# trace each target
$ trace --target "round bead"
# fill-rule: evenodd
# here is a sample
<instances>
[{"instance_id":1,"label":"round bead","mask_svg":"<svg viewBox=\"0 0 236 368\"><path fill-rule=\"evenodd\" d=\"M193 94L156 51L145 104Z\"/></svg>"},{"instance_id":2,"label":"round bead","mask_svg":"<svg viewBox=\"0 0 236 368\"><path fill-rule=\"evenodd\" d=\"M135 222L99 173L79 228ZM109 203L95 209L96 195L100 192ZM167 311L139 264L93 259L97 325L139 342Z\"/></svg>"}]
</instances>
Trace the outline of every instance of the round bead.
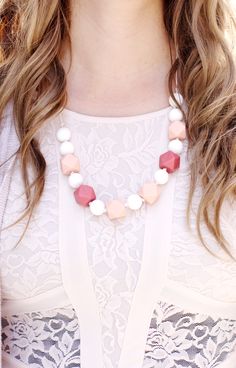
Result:
<instances>
[{"instance_id":1,"label":"round bead","mask_svg":"<svg viewBox=\"0 0 236 368\"><path fill-rule=\"evenodd\" d=\"M180 93L176 92L175 94L174 92L174 96L179 105L182 105L184 100L182 95ZM178 107L178 106L171 96L170 96L169 100L169 104L174 108Z\"/></svg>"},{"instance_id":2,"label":"round bead","mask_svg":"<svg viewBox=\"0 0 236 368\"><path fill-rule=\"evenodd\" d=\"M71 136L71 134L70 130L66 127L63 127L59 128L56 135L57 135L57 140L60 142L62 142L70 140Z\"/></svg>"},{"instance_id":3,"label":"round bead","mask_svg":"<svg viewBox=\"0 0 236 368\"><path fill-rule=\"evenodd\" d=\"M99 216L106 212L106 208L104 202L98 199L95 200L89 203L89 207L92 214L96 216Z\"/></svg>"},{"instance_id":4,"label":"round bead","mask_svg":"<svg viewBox=\"0 0 236 368\"><path fill-rule=\"evenodd\" d=\"M160 169L156 171L154 175L155 180L157 184L162 185L166 184L168 182L169 176L169 175L166 169Z\"/></svg>"},{"instance_id":5,"label":"round bead","mask_svg":"<svg viewBox=\"0 0 236 368\"><path fill-rule=\"evenodd\" d=\"M181 121L183 118L184 117L182 112L181 110L177 108L173 108L169 113L169 120L172 122L177 121Z\"/></svg>"},{"instance_id":6,"label":"round bead","mask_svg":"<svg viewBox=\"0 0 236 368\"><path fill-rule=\"evenodd\" d=\"M69 175L68 180L70 187L75 189L79 187L82 183L83 182L83 178L81 174L79 173L73 172Z\"/></svg>"},{"instance_id":7,"label":"round bead","mask_svg":"<svg viewBox=\"0 0 236 368\"><path fill-rule=\"evenodd\" d=\"M137 194L133 194L129 196L127 200L127 207L131 209L132 210L136 210L140 209L143 203L143 200L141 196Z\"/></svg>"},{"instance_id":8,"label":"round bead","mask_svg":"<svg viewBox=\"0 0 236 368\"><path fill-rule=\"evenodd\" d=\"M63 141L65 142L61 143L60 147L60 151L61 155L73 154L74 152L74 147L72 143L68 141Z\"/></svg>"},{"instance_id":9,"label":"round bead","mask_svg":"<svg viewBox=\"0 0 236 368\"><path fill-rule=\"evenodd\" d=\"M182 153L183 149L183 143L177 138L178 139L171 140L168 145L168 149L173 152L177 154L178 154Z\"/></svg>"}]
</instances>

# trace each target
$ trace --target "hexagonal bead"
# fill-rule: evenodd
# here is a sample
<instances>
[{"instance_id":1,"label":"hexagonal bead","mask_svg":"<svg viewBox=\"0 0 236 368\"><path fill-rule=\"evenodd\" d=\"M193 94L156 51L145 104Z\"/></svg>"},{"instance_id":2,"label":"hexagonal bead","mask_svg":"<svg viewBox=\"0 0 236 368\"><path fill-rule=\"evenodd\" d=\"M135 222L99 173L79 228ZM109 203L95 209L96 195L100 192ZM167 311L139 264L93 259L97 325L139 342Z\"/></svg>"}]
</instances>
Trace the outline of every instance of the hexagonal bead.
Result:
<instances>
[{"instance_id":1,"label":"hexagonal bead","mask_svg":"<svg viewBox=\"0 0 236 368\"><path fill-rule=\"evenodd\" d=\"M156 183L152 182L148 182L143 185L140 191L141 198L142 197L145 201L146 203L151 204L155 203L158 199L160 197L161 189Z\"/></svg>"},{"instance_id":2,"label":"hexagonal bead","mask_svg":"<svg viewBox=\"0 0 236 368\"><path fill-rule=\"evenodd\" d=\"M61 169L63 174L65 175L69 175L73 172L79 172L80 170L80 162L78 158L74 155L72 154L68 154L62 158L61 161Z\"/></svg>"},{"instance_id":3,"label":"hexagonal bead","mask_svg":"<svg viewBox=\"0 0 236 368\"><path fill-rule=\"evenodd\" d=\"M108 216L111 220L125 217L126 215L126 210L125 206L121 201L117 200L113 200L109 202L106 207Z\"/></svg>"},{"instance_id":4,"label":"hexagonal bead","mask_svg":"<svg viewBox=\"0 0 236 368\"><path fill-rule=\"evenodd\" d=\"M159 165L161 169L166 169L168 173L172 173L179 168L180 164L180 156L177 154L171 151L168 151L166 152L160 156L159 161Z\"/></svg>"},{"instance_id":5,"label":"hexagonal bead","mask_svg":"<svg viewBox=\"0 0 236 368\"><path fill-rule=\"evenodd\" d=\"M184 122L180 121L174 121L174 122L170 124L169 129L169 139L172 140L177 138L181 140L187 139L186 138L186 127Z\"/></svg>"},{"instance_id":6,"label":"hexagonal bead","mask_svg":"<svg viewBox=\"0 0 236 368\"><path fill-rule=\"evenodd\" d=\"M90 202L96 199L96 195L93 188L91 186L81 184L74 192L74 196L77 203L83 206L88 206Z\"/></svg>"}]
</instances>

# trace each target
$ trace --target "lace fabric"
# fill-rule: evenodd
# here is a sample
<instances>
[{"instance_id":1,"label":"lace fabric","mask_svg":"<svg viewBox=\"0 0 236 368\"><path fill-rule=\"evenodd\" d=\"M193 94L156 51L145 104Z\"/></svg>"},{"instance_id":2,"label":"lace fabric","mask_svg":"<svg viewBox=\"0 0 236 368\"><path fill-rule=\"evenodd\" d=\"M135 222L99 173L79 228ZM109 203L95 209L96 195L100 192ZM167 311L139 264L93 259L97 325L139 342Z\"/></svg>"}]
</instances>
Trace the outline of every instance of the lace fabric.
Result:
<instances>
[{"instance_id":1,"label":"lace fabric","mask_svg":"<svg viewBox=\"0 0 236 368\"><path fill-rule=\"evenodd\" d=\"M42 145L45 147L44 152L47 162L47 168L45 188L40 203L29 224L29 227L22 241L16 245L24 231L26 225L27 219L22 220L13 226L1 231L1 256L0 260L1 264L2 296L5 299L16 299L29 298L61 285L62 284L58 243L58 171L56 158L52 148L53 133L52 126L46 126L44 132L42 139ZM20 163L17 158L12 175L8 197L3 219L3 229L17 221L24 211L26 201L22 176L20 170ZM31 181L33 176L30 170Z\"/></svg>"},{"instance_id":2,"label":"lace fabric","mask_svg":"<svg viewBox=\"0 0 236 368\"><path fill-rule=\"evenodd\" d=\"M185 155L183 156L176 186L176 191L173 212L173 226L171 244L171 250L169 258L168 279L177 282L183 286L196 292L203 296L212 298L213 300L222 302L235 303L236 299L236 294L231 291L236 289L236 262L225 253L219 246L207 229L205 224L201 222L201 229L203 238L207 246L215 255L210 254L200 242L197 234L196 223L196 215L198 206L202 193L200 187L197 187L193 200L191 214L190 218L191 230L188 229L186 218L186 209L188 197L189 185L190 173L188 162ZM236 257L236 239L235 235L236 221L236 203L229 198L222 206L220 221L222 231L230 246L230 252Z\"/></svg>"},{"instance_id":3,"label":"lace fabric","mask_svg":"<svg viewBox=\"0 0 236 368\"><path fill-rule=\"evenodd\" d=\"M26 365L35 368L45 367L46 368L80 368L80 336L77 316L73 309L57 309L59 310L48 311L43 313L39 312L29 313L20 315L16 315L2 319L2 338L3 350Z\"/></svg>"},{"instance_id":4,"label":"lace fabric","mask_svg":"<svg viewBox=\"0 0 236 368\"><path fill-rule=\"evenodd\" d=\"M228 355L236 346L236 320L220 319L214 319L206 315L200 314L194 314L181 310L181 308L162 302L158 302L151 320L145 351L144 368L178 368L187 367L196 368L215 367L224 362Z\"/></svg>"},{"instance_id":5,"label":"lace fabric","mask_svg":"<svg viewBox=\"0 0 236 368\"><path fill-rule=\"evenodd\" d=\"M102 325L103 347L105 366L111 368L118 366L134 291L137 284L142 259L145 225L146 208L142 207L136 214L129 213L128 217L124 220L113 223L106 217L96 218L87 210L85 214L86 234L88 245L88 258L93 279L94 288L99 305L100 315ZM72 123L70 127L73 131L73 139L81 149L79 156L84 164L85 173L91 173L86 178L88 184L93 186L96 182L96 190L99 194L99 198L106 202L113 198L119 198L123 200L132 192L137 192L140 184L148 180L152 181L152 176L155 171L160 150L160 137L157 133L156 122L166 137L167 123L165 119L156 121L154 118L135 122L106 124L103 128L100 124L81 125L80 129L75 130ZM90 148L88 156L86 146Z\"/></svg>"},{"instance_id":6,"label":"lace fabric","mask_svg":"<svg viewBox=\"0 0 236 368\"><path fill-rule=\"evenodd\" d=\"M162 302L158 302L152 316L147 339L144 355L143 368L175 368L188 367L195 368L216 367L226 359L228 355L236 346L236 320L214 319L206 315L188 313L173 305ZM3 329L2 334L3 350L26 365L35 368L80 368L80 332L77 317L73 308L48 311L43 313L35 312L3 318Z\"/></svg>"},{"instance_id":7,"label":"lace fabric","mask_svg":"<svg viewBox=\"0 0 236 368\"><path fill-rule=\"evenodd\" d=\"M65 120L72 133L74 146L81 162L81 172L86 183L93 186L99 198L106 202L113 198L125 199L130 193L137 191L142 183L153 179L159 155L167 145L168 139L167 134L168 122L166 109L155 114L144 115L140 118L87 119L65 110ZM102 343L104 368L118 368L133 298L142 265L146 219L146 206L136 213L130 213L126 219L112 222L105 216L98 218L91 215L89 209L85 209L85 226L88 260L102 328ZM59 124L58 119L51 119L43 128L39 136L42 151L47 161L46 184L43 196L23 240L14 248L25 226L24 220L1 233L1 274L3 299L10 300L33 298L63 285L59 245L59 232L58 185L60 172L57 157L58 143L54 137ZM147 341L145 358L143 363L145 368L169 368L181 366L195 368L215 367L235 348L236 330L235 321L211 317L211 305L208 306L209 315L196 314L159 302L152 318ZM196 235L187 228L185 211L190 178L185 146L185 150L182 156L181 167L177 176L172 217L172 228L170 252L166 278L215 302L236 303L236 264L228 259L219 259L210 255L200 243ZM3 333L4 351L12 354L30 367L57 367L61 359L68 359L65 364L70 368L79 366L79 336L78 317L73 309L69 310L54 310L45 315L44 312L21 314L6 317L3 323ZM19 217L25 204L25 199L18 160L13 172L9 194L2 224L7 226ZM235 238L235 209L227 203L222 213L223 229L232 247L236 249ZM14 345L14 341L20 341L22 336L15 329L21 322L33 337L35 333L44 334L43 340L21 340L28 346L22 347ZM204 228L204 235L213 250L220 252L215 241ZM231 329L224 341L219 341L218 334L227 325ZM45 362L40 361L41 352L45 348L47 353ZM57 336L57 325L63 326L64 332ZM194 204L198 203L201 192L197 191ZM50 320L58 321L49 327ZM190 221L194 225L194 212ZM188 325L189 335L184 325ZM72 340L78 341L74 347ZM200 351L201 343L204 351ZM55 330L51 331L53 325Z\"/></svg>"}]
</instances>

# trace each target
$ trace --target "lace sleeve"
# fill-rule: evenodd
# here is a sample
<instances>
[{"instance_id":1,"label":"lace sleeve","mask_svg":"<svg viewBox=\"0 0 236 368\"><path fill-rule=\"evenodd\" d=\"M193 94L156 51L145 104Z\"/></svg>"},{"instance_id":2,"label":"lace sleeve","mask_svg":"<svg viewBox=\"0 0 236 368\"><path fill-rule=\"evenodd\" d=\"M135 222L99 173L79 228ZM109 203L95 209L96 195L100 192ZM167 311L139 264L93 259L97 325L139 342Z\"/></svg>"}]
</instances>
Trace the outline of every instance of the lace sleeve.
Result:
<instances>
[{"instance_id":1,"label":"lace sleeve","mask_svg":"<svg viewBox=\"0 0 236 368\"><path fill-rule=\"evenodd\" d=\"M17 151L19 144L19 140L18 140L13 121L12 108L10 102L5 109L0 123L0 233L1 235L2 220L9 188L10 182L9 174L7 178L7 173L9 173L14 163L15 159L15 154Z\"/></svg>"},{"instance_id":2,"label":"lace sleeve","mask_svg":"<svg viewBox=\"0 0 236 368\"><path fill-rule=\"evenodd\" d=\"M15 153L17 150L19 145L19 141L16 132L13 120L12 104L10 103L9 102L5 109L1 118L0 127L0 185L2 184L4 173L6 173L11 158Z\"/></svg>"},{"instance_id":3,"label":"lace sleeve","mask_svg":"<svg viewBox=\"0 0 236 368\"><path fill-rule=\"evenodd\" d=\"M3 114L0 125L0 258L2 253L1 244L1 234L3 215L5 208L9 190L10 182L10 171L13 166L15 161L14 154L17 150L18 146L18 141L14 126L12 119L11 106L12 105L8 104ZM2 290L1 284L2 283L0 278L0 318L1 318ZM1 349L0 350L0 367L2 366L2 362ZM2 331L2 325L0 319L0 334Z\"/></svg>"}]
</instances>

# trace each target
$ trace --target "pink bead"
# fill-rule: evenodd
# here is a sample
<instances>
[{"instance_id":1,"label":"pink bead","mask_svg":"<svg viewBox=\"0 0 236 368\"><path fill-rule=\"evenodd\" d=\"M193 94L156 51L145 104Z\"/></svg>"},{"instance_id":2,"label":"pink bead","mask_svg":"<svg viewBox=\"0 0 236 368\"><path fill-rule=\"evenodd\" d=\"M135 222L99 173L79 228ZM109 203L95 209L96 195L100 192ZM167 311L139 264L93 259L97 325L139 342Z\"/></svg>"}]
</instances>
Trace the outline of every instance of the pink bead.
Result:
<instances>
[{"instance_id":1,"label":"pink bead","mask_svg":"<svg viewBox=\"0 0 236 368\"><path fill-rule=\"evenodd\" d=\"M154 182L150 182L144 184L141 189L140 192L141 197L149 204L152 204L156 202L160 196L161 190L159 186L155 183Z\"/></svg>"},{"instance_id":2,"label":"pink bead","mask_svg":"<svg viewBox=\"0 0 236 368\"><path fill-rule=\"evenodd\" d=\"M184 122L180 121L174 121L174 122L170 124L169 129L169 139L172 140L177 138L181 140L187 139L186 138L186 128Z\"/></svg>"},{"instance_id":3,"label":"pink bead","mask_svg":"<svg viewBox=\"0 0 236 368\"><path fill-rule=\"evenodd\" d=\"M74 196L77 203L83 206L88 206L90 202L96 199L96 195L93 188L91 186L87 185L80 185L74 192Z\"/></svg>"},{"instance_id":4,"label":"pink bead","mask_svg":"<svg viewBox=\"0 0 236 368\"><path fill-rule=\"evenodd\" d=\"M166 169L168 173L172 173L177 169L179 168L180 164L180 156L177 154L171 151L168 151L166 152L160 156L159 163L160 168L163 169L165 168Z\"/></svg>"},{"instance_id":5,"label":"pink bead","mask_svg":"<svg viewBox=\"0 0 236 368\"><path fill-rule=\"evenodd\" d=\"M107 213L108 217L112 220L112 219L116 219L121 218L126 216L126 209L124 205L121 201L117 200L112 200L112 201L108 203L106 207L107 209Z\"/></svg>"},{"instance_id":6,"label":"pink bead","mask_svg":"<svg viewBox=\"0 0 236 368\"><path fill-rule=\"evenodd\" d=\"M71 154L66 154L61 160L61 169L63 174L65 175L69 175L73 172L79 172L80 170L80 162L78 158L75 155Z\"/></svg>"}]
</instances>

